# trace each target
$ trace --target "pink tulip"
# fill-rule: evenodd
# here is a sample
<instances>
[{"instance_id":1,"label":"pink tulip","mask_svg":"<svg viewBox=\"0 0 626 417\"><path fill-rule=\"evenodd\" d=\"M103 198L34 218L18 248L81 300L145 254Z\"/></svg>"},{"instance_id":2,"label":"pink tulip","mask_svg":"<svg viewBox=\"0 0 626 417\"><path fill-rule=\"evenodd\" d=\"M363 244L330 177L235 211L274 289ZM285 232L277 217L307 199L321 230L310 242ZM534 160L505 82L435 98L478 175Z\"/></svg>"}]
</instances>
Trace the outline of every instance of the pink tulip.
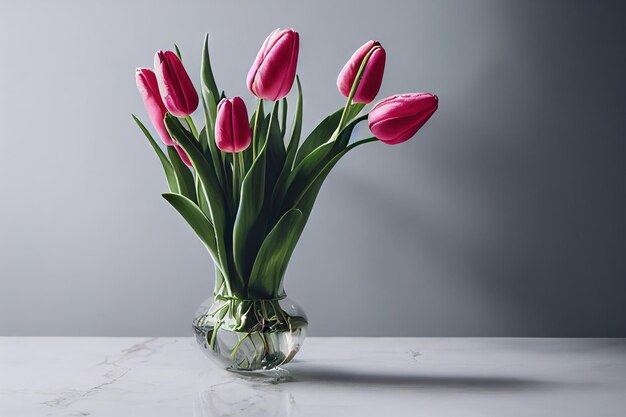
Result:
<instances>
[{"instance_id":1,"label":"pink tulip","mask_svg":"<svg viewBox=\"0 0 626 417\"><path fill-rule=\"evenodd\" d=\"M136 83L141 96L143 100L149 117L152 123L164 144L168 146L174 146L183 161L186 165L191 166L191 162L186 154L171 138L164 124L164 118L167 111L160 96L157 79L153 71L145 68L138 68L136 71Z\"/></svg>"},{"instance_id":2,"label":"pink tulip","mask_svg":"<svg viewBox=\"0 0 626 417\"><path fill-rule=\"evenodd\" d=\"M215 128L215 139L217 147L222 151L231 153L243 151L251 144L251 130L248 118L247 110L244 101L239 97L235 97L231 99L224 98L220 101L217 107L217 114Z\"/></svg>"},{"instance_id":3,"label":"pink tulip","mask_svg":"<svg viewBox=\"0 0 626 417\"><path fill-rule=\"evenodd\" d=\"M429 119L438 107L438 100L437 96L427 93L415 93L398 95L387 98L377 104L370 112L368 117L369 127L375 137L388 144L396 144L401 143L411 138Z\"/></svg>"},{"instance_id":4,"label":"pink tulip","mask_svg":"<svg viewBox=\"0 0 626 417\"><path fill-rule=\"evenodd\" d=\"M273 101L279 100L288 94L293 84L295 76L299 49L299 34L291 29L276 29L267 37L260 50L253 65L249 71L247 78L247 85L250 91L257 97Z\"/></svg>"},{"instance_id":5,"label":"pink tulip","mask_svg":"<svg viewBox=\"0 0 626 417\"><path fill-rule=\"evenodd\" d=\"M372 51L367 61L355 94L353 98L353 102L365 104L370 103L378 93L382 82L384 72L386 57L386 52L379 42L375 41L369 41L357 50L343 68L338 76L337 83L338 88L342 95L348 98L360 67L367 55Z\"/></svg>"},{"instance_id":6,"label":"pink tulip","mask_svg":"<svg viewBox=\"0 0 626 417\"><path fill-rule=\"evenodd\" d=\"M153 71L145 68L138 68L136 71L136 84L145 106L149 117L152 123L164 144L170 146L174 145L174 142L171 138L164 124L164 117L167 111L160 96L157 79Z\"/></svg>"},{"instance_id":7,"label":"pink tulip","mask_svg":"<svg viewBox=\"0 0 626 417\"><path fill-rule=\"evenodd\" d=\"M186 117L195 111L199 103L199 99L196 91L182 63L176 54L171 51L157 51L154 64L160 92L165 106L170 113L177 117Z\"/></svg>"}]
</instances>

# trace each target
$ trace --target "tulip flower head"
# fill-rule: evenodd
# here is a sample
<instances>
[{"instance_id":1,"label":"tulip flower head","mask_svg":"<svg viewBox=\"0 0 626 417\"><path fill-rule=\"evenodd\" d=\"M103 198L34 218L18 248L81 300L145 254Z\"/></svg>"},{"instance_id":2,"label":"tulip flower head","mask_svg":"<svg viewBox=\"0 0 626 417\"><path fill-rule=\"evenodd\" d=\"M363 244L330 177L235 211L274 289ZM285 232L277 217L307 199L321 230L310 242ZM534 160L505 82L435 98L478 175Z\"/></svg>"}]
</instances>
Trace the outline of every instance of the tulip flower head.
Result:
<instances>
[{"instance_id":1,"label":"tulip flower head","mask_svg":"<svg viewBox=\"0 0 626 417\"><path fill-rule=\"evenodd\" d=\"M393 96L385 99L374 106L370 112L368 117L369 127L374 136L383 142L389 144L396 144L404 142L411 138L429 119L438 107L438 100L437 96L427 93L415 93L413 94L405 94Z\"/></svg>"},{"instance_id":2,"label":"tulip flower head","mask_svg":"<svg viewBox=\"0 0 626 417\"><path fill-rule=\"evenodd\" d=\"M299 49L299 34L291 29L276 29L265 40L247 76L247 87L256 97L272 101L280 100L288 94L293 84L296 72Z\"/></svg>"},{"instance_id":3,"label":"tulip flower head","mask_svg":"<svg viewBox=\"0 0 626 417\"><path fill-rule=\"evenodd\" d=\"M170 113L177 117L184 117L188 116L195 111L199 103L199 98L190 78L178 56L173 51L156 51L154 66L160 92L165 106Z\"/></svg>"},{"instance_id":4,"label":"tulip flower head","mask_svg":"<svg viewBox=\"0 0 626 417\"><path fill-rule=\"evenodd\" d=\"M222 151L230 153L240 152L244 150L250 145L252 136L250 125L248 119L248 114L244 101L239 97L235 97L231 99L225 98L220 101L217 107L217 112L215 128L215 139L217 147Z\"/></svg>"},{"instance_id":5,"label":"tulip flower head","mask_svg":"<svg viewBox=\"0 0 626 417\"><path fill-rule=\"evenodd\" d=\"M337 86L342 95L349 97L353 85L363 62L367 60L352 102L365 104L370 103L377 95L381 86L385 67L386 57L386 53L384 49L378 41L369 41L358 49L344 66L339 75L337 81Z\"/></svg>"},{"instance_id":6,"label":"tulip flower head","mask_svg":"<svg viewBox=\"0 0 626 417\"><path fill-rule=\"evenodd\" d=\"M136 84L144 104L149 117L153 125L164 144L168 146L174 145L174 142L170 136L164 124L164 118L167 111L160 96L157 79L155 73L149 69L145 68L138 68L136 71Z\"/></svg>"}]
</instances>

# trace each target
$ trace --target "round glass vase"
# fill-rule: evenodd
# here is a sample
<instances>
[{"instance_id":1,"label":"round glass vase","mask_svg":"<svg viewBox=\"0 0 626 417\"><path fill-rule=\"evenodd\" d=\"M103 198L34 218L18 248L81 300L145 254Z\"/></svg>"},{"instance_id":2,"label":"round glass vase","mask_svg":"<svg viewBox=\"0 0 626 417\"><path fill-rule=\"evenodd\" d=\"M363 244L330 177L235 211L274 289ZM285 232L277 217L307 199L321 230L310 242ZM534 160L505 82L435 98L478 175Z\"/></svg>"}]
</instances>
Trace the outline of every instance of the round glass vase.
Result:
<instances>
[{"instance_id":1,"label":"round glass vase","mask_svg":"<svg viewBox=\"0 0 626 417\"><path fill-rule=\"evenodd\" d=\"M290 362L299 350L305 338L308 324L307 318L302 308L282 293L280 297L273 299L242 299L216 294L203 302L197 311L193 323L196 340L201 348L209 357L217 360L226 370L241 373L251 373L270 370Z\"/></svg>"}]
</instances>

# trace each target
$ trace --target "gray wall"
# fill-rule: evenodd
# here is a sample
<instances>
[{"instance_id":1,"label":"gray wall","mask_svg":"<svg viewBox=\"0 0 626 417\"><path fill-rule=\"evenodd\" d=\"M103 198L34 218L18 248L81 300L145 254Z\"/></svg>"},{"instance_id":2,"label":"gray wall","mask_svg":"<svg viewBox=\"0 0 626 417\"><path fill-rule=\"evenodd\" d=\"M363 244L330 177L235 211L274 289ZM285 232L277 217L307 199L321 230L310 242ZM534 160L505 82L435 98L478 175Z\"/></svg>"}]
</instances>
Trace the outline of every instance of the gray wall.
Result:
<instances>
[{"instance_id":1,"label":"gray wall","mask_svg":"<svg viewBox=\"0 0 626 417\"><path fill-rule=\"evenodd\" d=\"M4 4L0 19L0 142L0 335L189 335L192 312L213 288L210 259L187 226L159 195L166 187L158 161L129 116L132 111L147 119L134 85L134 67L151 65L154 51L177 42L198 86L199 55L204 32L212 32L213 63L219 84L230 95L242 95L251 106L252 98L245 88L245 75L265 35L275 27L293 26L302 36L299 70L304 86L306 129L344 103L335 86L336 74L354 49L370 38L380 39L388 51L387 69L380 97L406 91L430 91L440 95L441 108L414 140L396 147L374 144L357 150L342 161L327 181L288 271L286 289L309 313L312 335L551 336L626 336L626 193L624 9L604 2L480 1L381 1L249 2L206 1L182 2L27 1Z\"/></svg>"}]
</instances>

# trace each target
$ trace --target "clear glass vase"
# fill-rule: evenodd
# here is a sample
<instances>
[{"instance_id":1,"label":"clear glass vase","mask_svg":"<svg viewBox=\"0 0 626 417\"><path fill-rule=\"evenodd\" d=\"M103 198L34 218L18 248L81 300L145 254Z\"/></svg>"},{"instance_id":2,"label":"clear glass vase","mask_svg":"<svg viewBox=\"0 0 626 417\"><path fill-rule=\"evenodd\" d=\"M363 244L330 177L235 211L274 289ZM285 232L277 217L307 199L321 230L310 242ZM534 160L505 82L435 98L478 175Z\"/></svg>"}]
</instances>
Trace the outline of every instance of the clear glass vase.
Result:
<instances>
[{"instance_id":1,"label":"clear glass vase","mask_svg":"<svg viewBox=\"0 0 626 417\"><path fill-rule=\"evenodd\" d=\"M198 344L208 356L217 360L229 371L247 373L271 370L291 361L299 350L305 338L308 323L306 315L300 306L287 297L281 292L282 296L274 299L239 299L217 294L203 302L197 311L193 322L193 326Z\"/></svg>"}]
</instances>

